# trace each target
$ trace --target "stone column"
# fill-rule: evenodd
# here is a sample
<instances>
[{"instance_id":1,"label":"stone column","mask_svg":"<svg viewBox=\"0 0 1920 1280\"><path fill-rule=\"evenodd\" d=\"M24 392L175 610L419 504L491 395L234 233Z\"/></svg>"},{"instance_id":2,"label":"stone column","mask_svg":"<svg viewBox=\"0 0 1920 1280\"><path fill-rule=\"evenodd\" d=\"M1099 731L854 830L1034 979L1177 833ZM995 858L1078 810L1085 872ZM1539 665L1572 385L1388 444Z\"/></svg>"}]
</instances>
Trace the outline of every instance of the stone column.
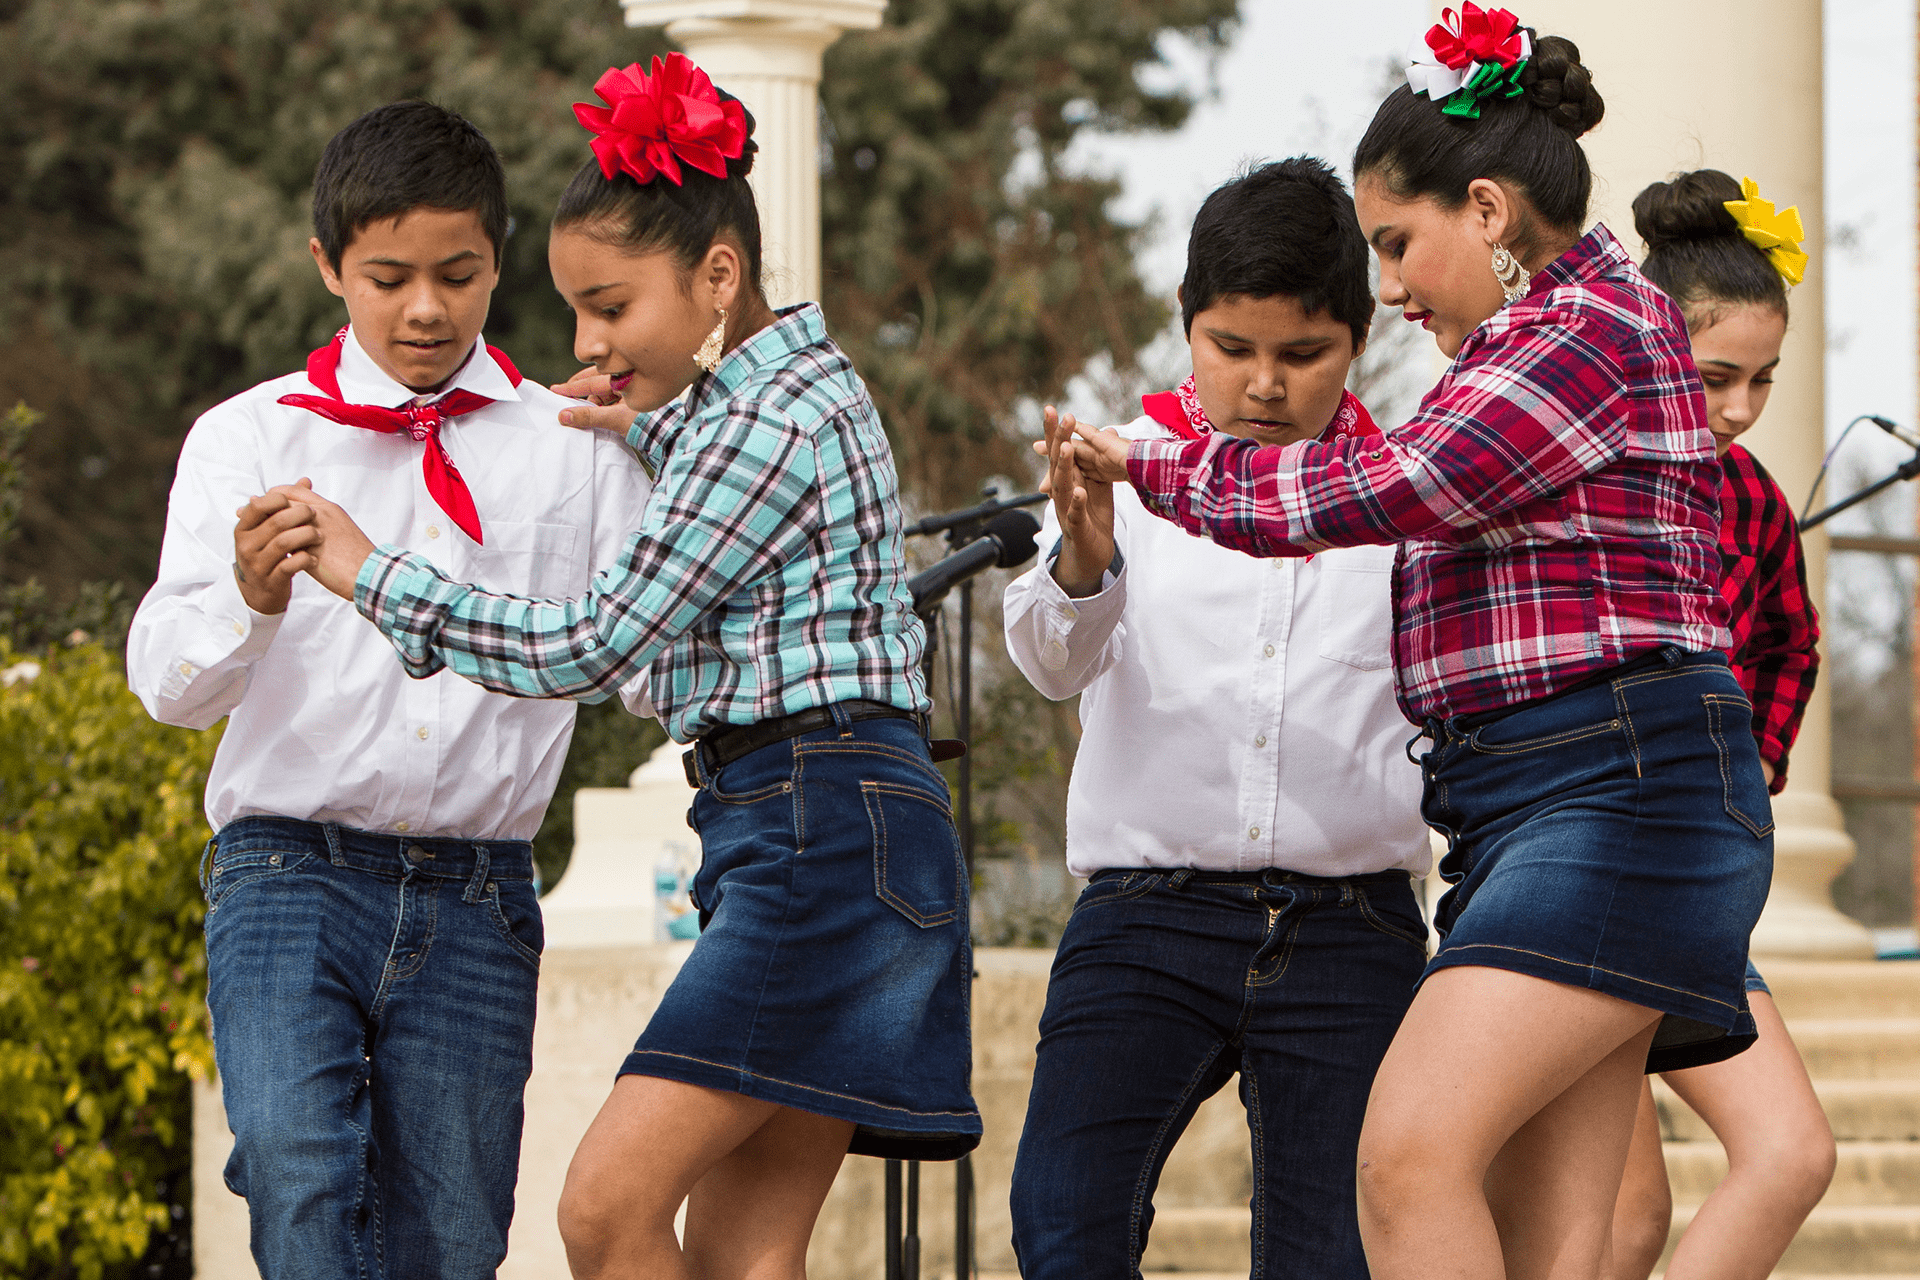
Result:
<instances>
[{"instance_id":1,"label":"stone column","mask_svg":"<svg viewBox=\"0 0 1920 1280\"><path fill-rule=\"evenodd\" d=\"M819 143L817 94L824 50L846 30L878 27L886 0L622 0L628 26L660 26L721 87L741 99L755 116L759 152L751 178L761 217L769 299L777 306L820 297Z\"/></svg>"},{"instance_id":2,"label":"stone column","mask_svg":"<svg viewBox=\"0 0 1920 1280\"><path fill-rule=\"evenodd\" d=\"M1792 318L1778 377L1765 416L1744 441L1795 501L1808 491L1824 450L1823 165L1823 32L1820 0L1615 0L1603 10L1584 0L1530 0L1518 14L1542 34L1573 39L1607 104L1603 124L1583 140L1596 173L1593 219L1604 222L1637 254L1645 250L1632 228L1630 201L1647 183L1703 166L1754 178L1775 206L1798 205L1813 258L1804 283L1791 291ZM1775 873L1770 898L1752 939L1757 957L1870 958L1875 953L1869 931L1833 908L1829 885L1855 854L1830 791L1831 703L1823 683L1814 696L1792 755L1789 787L1776 799ZM1824 601L1827 536L1820 528L1804 538L1814 600Z\"/></svg>"}]
</instances>

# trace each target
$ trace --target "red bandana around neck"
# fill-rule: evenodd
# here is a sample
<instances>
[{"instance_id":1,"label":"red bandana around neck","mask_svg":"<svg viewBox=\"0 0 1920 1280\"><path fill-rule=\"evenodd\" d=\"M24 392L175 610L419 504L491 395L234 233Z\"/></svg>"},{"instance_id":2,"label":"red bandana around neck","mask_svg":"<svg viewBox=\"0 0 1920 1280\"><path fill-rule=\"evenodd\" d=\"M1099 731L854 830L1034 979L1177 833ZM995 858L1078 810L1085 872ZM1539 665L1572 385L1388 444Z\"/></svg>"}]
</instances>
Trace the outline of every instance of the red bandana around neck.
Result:
<instances>
[{"instance_id":1,"label":"red bandana around neck","mask_svg":"<svg viewBox=\"0 0 1920 1280\"><path fill-rule=\"evenodd\" d=\"M1214 430L1199 402L1195 377L1191 375L1174 391L1149 394L1142 397L1142 406L1148 416L1183 440L1197 440ZM1318 438L1322 442L1374 436L1383 434L1360 401L1350 392L1343 391L1342 400L1333 420Z\"/></svg>"},{"instance_id":2,"label":"red bandana around neck","mask_svg":"<svg viewBox=\"0 0 1920 1280\"><path fill-rule=\"evenodd\" d=\"M306 409L339 424L390 434L404 434L427 446L423 453L423 470L427 490L446 515L475 542L484 544L480 522L469 488L452 461L439 436L444 420L473 412L495 402L491 398L458 388L434 403L410 403L394 408L346 403L340 390L337 372L348 328L342 327L331 343L310 353L307 363L307 377L324 395L291 394L279 398L279 404ZM517 388L523 378L505 354L489 345L487 351Z\"/></svg>"}]
</instances>

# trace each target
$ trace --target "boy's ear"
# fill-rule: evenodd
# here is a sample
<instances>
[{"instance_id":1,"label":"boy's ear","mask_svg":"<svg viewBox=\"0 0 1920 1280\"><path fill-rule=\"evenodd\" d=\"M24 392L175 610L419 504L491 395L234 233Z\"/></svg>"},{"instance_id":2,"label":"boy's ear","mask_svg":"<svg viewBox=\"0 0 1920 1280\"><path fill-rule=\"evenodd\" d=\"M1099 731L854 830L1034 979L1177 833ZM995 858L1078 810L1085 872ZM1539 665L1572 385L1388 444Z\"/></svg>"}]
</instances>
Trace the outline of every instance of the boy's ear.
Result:
<instances>
[{"instance_id":1,"label":"boy's ear","mask_svg":"<svg viewBox=\"0 0 1920 1280\"><path fill-rule=\"evenodd\" d=\"M333 267L318 237L310 237L309 250L329 291L336 296L344 298L344 286L337 271Z\"/></svg>"},{"instance_id":2,"label":"boy's ear","mask_svg":"<svg viewBox=\"0 0 1920 1280\"><path fill-rule=\"evenodd\" d=\"M1350 360L1350 364L1358 360L1365 353L1368 343L1368 337L1362 336L1355 343Z\"/></svg>"}]
</instances>

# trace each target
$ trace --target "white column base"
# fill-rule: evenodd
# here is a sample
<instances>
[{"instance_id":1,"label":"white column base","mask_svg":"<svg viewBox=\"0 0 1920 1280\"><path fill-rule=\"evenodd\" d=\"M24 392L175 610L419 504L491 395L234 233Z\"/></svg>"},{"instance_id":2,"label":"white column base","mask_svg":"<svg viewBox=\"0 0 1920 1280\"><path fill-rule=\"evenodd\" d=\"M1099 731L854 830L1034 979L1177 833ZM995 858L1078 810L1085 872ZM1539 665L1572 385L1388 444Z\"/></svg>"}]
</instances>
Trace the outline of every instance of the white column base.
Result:
<instances>
[{"instance_id":1,"label":"white column base","mask_svg":"<svg viewBox=\"0 0 1920 1280\"><path fill-rule=\"evenodd\" d=\"M1751 952L1757 962L1769 958L1816 959L1873 959L1877 952L1870 930L1837 910L1832 903L1830 885L1854 858L1855 845L1844 829L1838 805L1824 793L1799 790L1792 785L1772 802L1776 822L1774 868L1770 896L1751 937Z\"/></svg>"}]
</instances>

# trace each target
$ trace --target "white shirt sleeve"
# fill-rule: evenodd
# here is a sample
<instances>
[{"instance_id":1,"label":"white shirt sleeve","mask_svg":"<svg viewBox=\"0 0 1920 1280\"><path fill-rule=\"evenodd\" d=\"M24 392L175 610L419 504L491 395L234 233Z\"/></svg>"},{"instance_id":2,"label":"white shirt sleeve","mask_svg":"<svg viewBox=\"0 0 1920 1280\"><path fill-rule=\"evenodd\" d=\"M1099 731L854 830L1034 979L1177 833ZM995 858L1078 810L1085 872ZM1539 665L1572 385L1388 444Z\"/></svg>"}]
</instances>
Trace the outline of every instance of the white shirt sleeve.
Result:
<instances>
[{"instance_id":1,"label":"white shirt sleeve","mask_svg":"<svg viewBox=\"0 0 1920 1280\"><path fill-rule=\"evenodd\" d=\"M255 436L243 412L224 408L201 417L184 442L170 498L157 580L138 607L130 630L127 653L129 685L155 720L196 729L209 728L239 705L246 691L252 668L273 643L285 614L262 615L248 608L234 577L236 510L269 486L259 473Z\"/></svg>"},{"instance_id":2,"label":"white shirt sleeve","mask_svg":"<svg viewBox=\"0 0 1920 1280\"><path fill-rule=\"evenodd\" d=\"M1125 637L1122 622L1127 599L1126 524L1117 509L1114 534L1120 562L1117 574L1111 567L1103 573L1101 590L1091 597L1070 598L1051 574L1060 532L1056 514L1050 503L1044 517L1040 542L1043 552L1040 562L1008 585L1002 605L1008 653L1016 666L1043 695L1057 702L1081 692L1119 659Z\"/></svg>"},{"instance_id":3,"label":"white shirt sleeve","mask_svg":"<svg viewBox=\"0 0 1920 1280\"><path fill-rule=\"evenodd\" d=\"M595 481L594 521L590 539L591 562L595 571L615 565L631 533L640 527L644 510L652 492L652 484L636 455L620 436L596 428L593 432ZM618 689L620 700L631 714L645 718L658 718L650 698L649 672L643 669Z\"/></svg>"}]
</instances>

